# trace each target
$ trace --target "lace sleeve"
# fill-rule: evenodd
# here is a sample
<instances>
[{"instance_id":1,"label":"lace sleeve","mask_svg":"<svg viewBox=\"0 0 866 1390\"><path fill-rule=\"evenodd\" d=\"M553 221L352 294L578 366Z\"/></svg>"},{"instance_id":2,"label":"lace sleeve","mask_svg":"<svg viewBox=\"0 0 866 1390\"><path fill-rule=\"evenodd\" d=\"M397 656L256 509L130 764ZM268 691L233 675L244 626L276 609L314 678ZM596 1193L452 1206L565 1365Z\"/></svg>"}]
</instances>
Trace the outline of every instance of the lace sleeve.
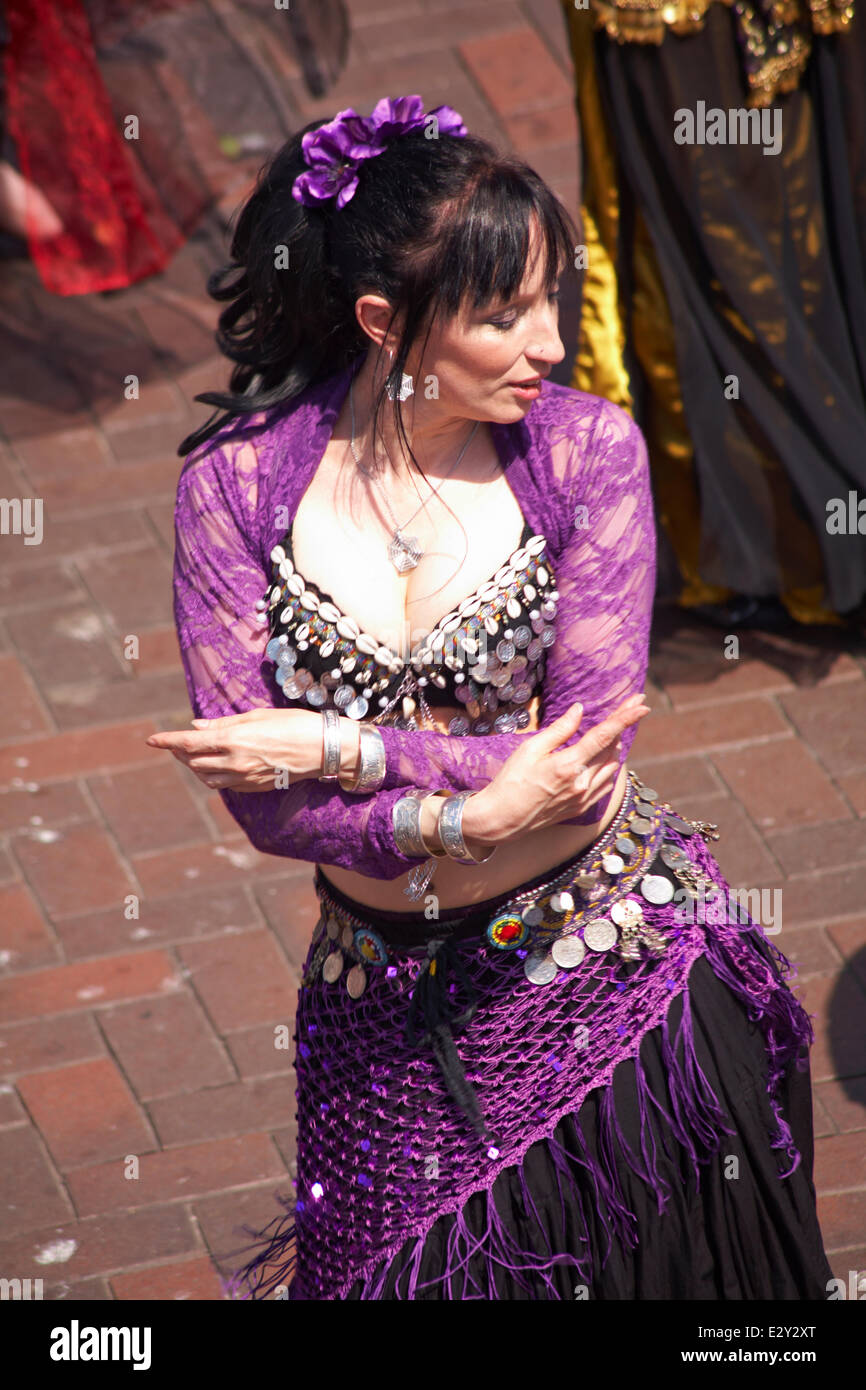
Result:
<instances>
[{"instance_id":1,"label":"lace sleeve","mask_svg":"<svg viewBox=\"0 0 866 1390\"><path fill-rule=\"evenodd\" d=\"M267 589L268 571L261 562L254 539L259 460L255 444L247 439L214 448L182 469L175 509L174 610L180 650L191 705L197 717L227 716L258 707L280 707L283 702L279 687L265 676L272 664L263 659L267 630L256 622L256 603ZM303 779L283 790L249 794L220 790L226 808L261 852L345 867L378 879L395 879L422 861L401 854L394 842L390 808L408 790L405 786L359 797L316 779Z\"/></svg>"},{"instance_id":2,"label":"lace sleeve","mask_svg":"<svg viewBox=\"0 0 866 1390\"><path fill-rule=\"evenodd\" d=\"M562 746L571 746L629 697L644 690L656 576L656 534L646 445L640 429L625 411L604 400L588 429L585 397L576 393L573 405L552 418L549 442L556 489L567 507L568 537L555 567L558 599L555 641L547 653L539 725L546 728L579 699L585 709L579 730ZM386 787L404 785L478 790L490 781L507 758L532 732L479 736L454 736L437 732L399 730L381 726L387 757ZM602 818L610 801L609 793L563 824L592 824ZM623 733L619 767L626 760L638 729L633 725Z\"/></svg>"}]
</instances>

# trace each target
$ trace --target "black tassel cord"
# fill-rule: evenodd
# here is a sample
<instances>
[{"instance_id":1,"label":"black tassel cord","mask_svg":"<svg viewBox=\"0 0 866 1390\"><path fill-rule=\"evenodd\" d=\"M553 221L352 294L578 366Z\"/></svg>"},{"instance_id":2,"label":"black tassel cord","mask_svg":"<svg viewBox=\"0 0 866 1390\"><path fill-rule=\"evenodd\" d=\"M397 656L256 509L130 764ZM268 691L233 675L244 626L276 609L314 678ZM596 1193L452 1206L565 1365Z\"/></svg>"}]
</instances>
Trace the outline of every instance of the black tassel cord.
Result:
<instances>
[{"instance_id":1,"label":"black tassel cord","mask_svg":"<svg viewBox=\"0 0 866 1390\"><path fill-rule=\"evenodd\" d=\"M453 1038L464 1029L476 1012L478 996L460 959L454 943L450 938L435 938L428 942L426 962L416 981L409 1008L406 1025L406 1037L409 1045L418 1048L429 1044L450 1094L471 1123L483 1143L494 1143L486 1129L476 1094L468 1079ZM462 1010L451 1001L450 986L455 982L461 985L468 1002Z\"/></svg>"}]
</instances>

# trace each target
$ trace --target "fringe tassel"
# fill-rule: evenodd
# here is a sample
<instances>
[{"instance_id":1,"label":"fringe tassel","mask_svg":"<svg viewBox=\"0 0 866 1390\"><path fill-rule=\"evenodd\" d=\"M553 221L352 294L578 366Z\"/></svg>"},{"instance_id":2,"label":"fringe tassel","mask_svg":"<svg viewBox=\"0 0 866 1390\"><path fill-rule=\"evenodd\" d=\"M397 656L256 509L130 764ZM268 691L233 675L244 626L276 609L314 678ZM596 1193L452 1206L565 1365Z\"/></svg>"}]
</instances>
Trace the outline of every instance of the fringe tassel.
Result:
<instances>
[{"instance_id":1,"label":"fringe tassel","mask_svg":"<svg viewBox=\"0 0 866 1390\"><path fill-rule=\"evenodd\" d=\"M670 1122L672 1130L691 1159L697 1192L700 1181L700 1161L696 1141L706 1150L710 1149L716 1136L735 1133L725 1127L723 1113L695 1055L689 991L685 989L681 996L683 1007L677 1038L671 1043L668 1015L662 1022L662 1059L668 1074L676 1083L670 1090L674 1114ZM682 1039L682 1060L677 1054Z\"/></svg>"},{"instance_id":2,"label":"fringe tassel","mask_svg":"<svg viewBox=\"0 0 866 1390\"><path fill-rule=\"evenodd\" d=\"M658 1214L662 1215L666 1209L669 1189L657 1171L657 1156L655 1136L649 1121L649 1102L654 1099L648 1089L642 1069L638 1065L635 1069L637 1085L637 1093L640 1121L641 1151L648 1173L652 1176L653 1189L656 1196ZM651 1158L647 1150L648 1140L652 1147ZM665 1153L669 1159L671 1155L665 1144Z\"/></svg>"},{"instance_id":3,"label":"fringe tassel","mask_svg":"<svg viewBox=\"0 0 866 1390\"><path fill-rule=\"evenodd\" d=\"M744 1004L750 1021L758 1024L764 1037L768 1060L767 1096L775 1121L775 1132L770 1136L771 1147L783 1152L790 1165L779 1177L790 1177L801 1161L790 1127L782 1114L778 1091L786 1070L793 1060L800 1067L815 1037L810 1018L784 981L794 973L791 963L757 927L740 928L733 940L720 931L707 931L705 954L714 972Z\"/></svg>"},{"instance_id":4,"label":"fringe tassel","mask_svg":"<svg viewBox=\"0 0 866 1390\"><path fill-rule=\"evenodd\" d=\"M297 1244L298 1226L291 1198L276 1193L277 1202L285 1209L284 1214L278 1216L261 1231L257 1231L246 1225L241 1228L258 1246L263 1240L268 1243L239 1270L235 1271L230 1278L219 1280L224 1291L232 1300L263 1299L285 1284L291 1299L293 1282L298 1265ZM272 1263L278 1266L276 1272L267 1279L258 1278L260 1273ZM236 1251L232 1254L239 1254L243 1251Z\"/></svg>"}]
</instances>

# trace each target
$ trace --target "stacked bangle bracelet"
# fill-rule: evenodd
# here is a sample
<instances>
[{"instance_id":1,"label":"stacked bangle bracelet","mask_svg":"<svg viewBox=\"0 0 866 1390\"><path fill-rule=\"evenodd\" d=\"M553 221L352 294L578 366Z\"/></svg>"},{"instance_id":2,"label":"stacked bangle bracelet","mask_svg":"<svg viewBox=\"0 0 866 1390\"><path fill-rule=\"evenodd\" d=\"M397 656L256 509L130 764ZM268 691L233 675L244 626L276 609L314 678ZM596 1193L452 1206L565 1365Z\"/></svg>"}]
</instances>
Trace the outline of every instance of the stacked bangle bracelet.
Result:
<instances>
[{"instance_id":1,"label":"stacked bangle bracelet","mask_svg":"<svg viewBox=\"0 0 866 1390\"><path fill-rule=\"evenodd\" d=\"M356 779L350 787L343 786L343 790L357 794L369 793L380 789L384 780L386 766L385 749L381 733L377 727L369 723L361 723L359 727L360 741L360 765ZM325 782L337 782L339 778L341 751L340 717L336 710L324 707L321 711L323 722L323 769L318 780Z\"/></svg>"},{"instance_id":2,"label":"stacked bangle bracelet","mask_svg":"<svg viewBox=\"0 0 866 1390\"><path fill-rule=\"evenodd\" d=\"M386 762L384 744L380 730L370 723L361 723L359 731L360 735L360 768L354 784L345 790L355 793L368 793L379 789L384 779Z\"/></svg>"},{"instance_id":3,"label":"stacked bangle bracelet","mask_svg":"<svg viewBox=\"0 0 866 1390\"><path fill-rule=\"evenodd\" d=\"M436 827L443 849L429 849L423 839L420 822L422 803L429 796L442 795L442 792L431 792L420 798L412 793L399 799L392 808L392 821L396 846L401 852L410 857L426 857L425 863L416 867L409 876L409 885L404 891L409 898L417 899L431 880L437 858L449 857L463 863L486 863L496 851L496 845L480 860L469 853L462 832L462 818L465 801L472 793L466 791L455 794L444 793L446 798L439 812Z\"/></svg>"},{"instance_id":4,"label":"stacked bangle bracelet","mask_svg":"<svg viewBox=\"0 0 866 1390\"><path fill-rule=\"evenodd\" d=\"M464 805L471 793L465 790L454 795L446 789L427 793L422 797L410 793L396 801L391 812L394 835L398 849L408 856L426 860L410 874L410 886L404 891L411 897L418 898L432 875L436 859L448 857L465 864L487 863L495 852L496 845L481 859L469 853L462 830ZM386 764L384 741L378 727L362 721L359 725L359 771L351 788L341 784L346 791L362 795L379 790L384 780ZM341 754L340 716L335 709L323 708L323 765L319 780L328 783L339 781ZM444 796L435 826L442 848L431 848L426 845L421 832L421 804L429 796Z\"/></svg>"},{"instance_id":5,"label":"stacked bangle bracelet","mask_svg":"<svg viewBox=\"0 0 866 1390\"><path fill-rule=\"evenodd\" d=\"M426 857L430 852L425 845L421 835L420 824L421 801L417 796L408 795L399 799L394 805L392 811L392 819L395 841L399 850L407 856Z\"/></svg>"},{"instance_id":6,"label":"stacked bangle bracelet","mask_svg":"<svg viewBox=\"0 0 866 1390\"><path fill-rule=\"evenodd\" d=\"M448 797L441 808L437 823L437 831L447 854L462 863L486 863L495 852L495 845L484 858L477 858L470 853L465 842L462 829L462 819L466 799L473 793L466 791Z\"/></svg>"}]
</instances>

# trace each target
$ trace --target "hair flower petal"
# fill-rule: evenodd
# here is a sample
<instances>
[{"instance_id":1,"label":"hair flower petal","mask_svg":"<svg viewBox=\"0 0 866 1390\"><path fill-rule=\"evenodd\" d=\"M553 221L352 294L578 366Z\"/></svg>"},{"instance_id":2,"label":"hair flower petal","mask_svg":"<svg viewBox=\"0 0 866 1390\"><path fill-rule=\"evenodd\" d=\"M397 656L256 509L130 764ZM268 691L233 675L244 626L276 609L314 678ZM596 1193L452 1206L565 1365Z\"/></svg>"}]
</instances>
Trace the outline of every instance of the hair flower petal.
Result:
<instances>
[{"instance_id":1,"label":"hair flower petal","mask_svg":"<svg viewBox=\"0 0 866 1390\"><path fill-rule=\"evenodd\" d=\"M436 117L440 134L444 133L454 136L462 137L469 134L459 113L448 105L443 105L433 109L427 116Z\"/></svg>"},{"instance_id":2,"label":"hair flower petal","mask_svg":"<svg viewBox=\"0 0 866 1390\"><path fill-rule=\"evenodd\" d=\"M369 119L372 127L377 130L382 139L386 140L424 124L425 118L423 100L418 94L394 99L382 98L374 108Z\"/></svg>"},{"instance_id":3,"label":"hair flower petal","mask_svg":"<svg viewBox=\"0 0 866 1390\"><path fill-rule=\"evenodd\" d=\"M377 150L379 144L368 119L361 116L350 107L336 115L335 119L302 136L302 150L308 163L331 163L339 159L365 157L365 153Z\"/></svg>"},{"instance_id":4,"label":"hair flower petal","mask_svg":"<svg viewBox=\"0 0 866 1390\"><path fill-rule=\"evenodd\" d=\"M391 139L423 126L432 115L437 121L437 132L458 136L466 135L467 131L458 113L448 106L440 106L430 113L424 114L422 99L418 94L395 98L381 98L368 118L362 117L352 107L339 112L333 120L304 135L301 142L302 153L308 166L293 182L292 194L296 201L312 207L335 197L337 209L342 209L354 195L358 184L358 168L361 162L383 153Z\"/></svg>"}]
</instances>

